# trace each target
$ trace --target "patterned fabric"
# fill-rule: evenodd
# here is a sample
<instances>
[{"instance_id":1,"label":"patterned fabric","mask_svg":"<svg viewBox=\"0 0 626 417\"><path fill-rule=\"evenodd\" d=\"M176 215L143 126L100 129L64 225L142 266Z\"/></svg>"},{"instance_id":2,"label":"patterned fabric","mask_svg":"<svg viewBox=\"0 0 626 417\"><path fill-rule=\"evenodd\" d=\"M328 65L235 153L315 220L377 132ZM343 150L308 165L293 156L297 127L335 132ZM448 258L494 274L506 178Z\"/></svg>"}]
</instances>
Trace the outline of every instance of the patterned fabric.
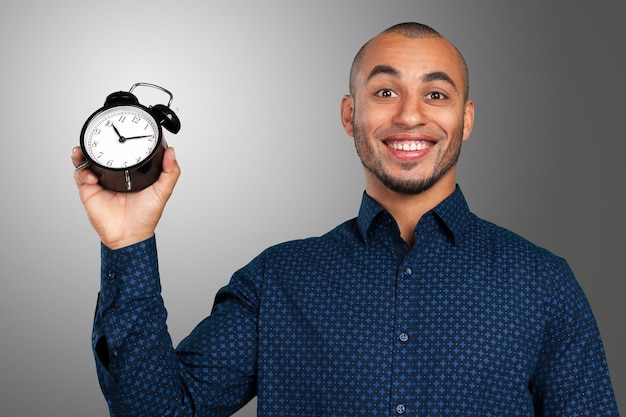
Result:
<instances>
[{"instance_id":1,"label":"patterned fabric","mask_svg":"<svg viewBox=\"0 0 626 417\"><path fill-rule=\"evenodd\" d=\"M503 229L476 217L469 210L459 188L449 197L420 220L415 230L416 244L410 249L401 239L397 225L390 214L364 193L360 215L321 237L289 242L270 248L232 276L230 283L218 292L212 313L174 351L166 326L166 311L161 299L155 239L115 251L102 247L102 285L96 314L93 337L99 380L113 416L229 416L258 394L258 416L609 416L618 415L599 332L589 305L565 261Z\"/></svg>"}]
</instances>

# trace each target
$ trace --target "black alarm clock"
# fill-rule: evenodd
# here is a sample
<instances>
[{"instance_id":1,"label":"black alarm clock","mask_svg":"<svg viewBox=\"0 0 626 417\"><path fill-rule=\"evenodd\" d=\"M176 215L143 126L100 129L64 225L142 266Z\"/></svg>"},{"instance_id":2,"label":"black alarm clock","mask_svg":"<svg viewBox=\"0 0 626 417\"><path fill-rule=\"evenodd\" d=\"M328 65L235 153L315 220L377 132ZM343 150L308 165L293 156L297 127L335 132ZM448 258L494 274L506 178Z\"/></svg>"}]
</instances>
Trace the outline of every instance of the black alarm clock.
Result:
<instances>
[{"instance_id":1,"label":"black alarm clock","mask_svg":"<svg viewBox=\"0 0 626 417\"><path fill-rule=\"evenodd\" d=\"M173 97L169 91L156 85L147 83L135 83L128 92L122 91L114 92L107 97L103 106L92 114L84 124L80 137L80 145L87 164L98 178L101 185L110 190L120 192L132 192L142 190L155 182L161 174L163 154L168 145L163 137L162 127L175 134L181 129L180 120L170 107ZM143 106L132 92L138 86L155 88L169 95L168 105L158 104L151 106Z\"/></svg>"}]
</instances>

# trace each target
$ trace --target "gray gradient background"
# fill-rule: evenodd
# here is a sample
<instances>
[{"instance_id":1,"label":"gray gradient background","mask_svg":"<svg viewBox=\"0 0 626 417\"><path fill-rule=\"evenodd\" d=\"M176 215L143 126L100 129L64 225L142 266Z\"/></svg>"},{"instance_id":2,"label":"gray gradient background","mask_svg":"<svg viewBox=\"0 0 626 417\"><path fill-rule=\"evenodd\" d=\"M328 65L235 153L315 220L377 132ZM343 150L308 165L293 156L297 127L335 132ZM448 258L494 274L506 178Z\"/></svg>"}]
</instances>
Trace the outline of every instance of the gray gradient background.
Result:
<instances>
[{"instance_id":1,"label":"gray gradient background","mask_svg":"<svg viewBox=\"0 0 626 417\"><path fill-rule=\"evenodd\" d=\"M476 126L461 155L459 181L473 210L568 259L590 301L603 334L611 373L621 408L626 409L624 265L625 248L624 155L625 80L624 45L626 34L619 2L437 1L228 2L184 1L3 1L0 7L0 114L2 118L2 159L0 321L0 414L10 416L104 416L108 413L97 383L90 345L91 324L99 281L99 241L90 227L76 194L69 157L84 121L112 91L126 90L137 81L157 83L171 90L183 125L180 134L168 136L184 172L157 232L164 291L172 336L176 344L208 313L216 290L227 282L229 275L270 244L323 233L356 214L363 189L362 171L351 141L340 128L339 100L346 91L350 60L363 42L391 24L408 20L423 21L437 28L462 50L471 68L471 95L476 103ZM254 402L237 415L254 415Z\"/></svg>"}]
</instances>

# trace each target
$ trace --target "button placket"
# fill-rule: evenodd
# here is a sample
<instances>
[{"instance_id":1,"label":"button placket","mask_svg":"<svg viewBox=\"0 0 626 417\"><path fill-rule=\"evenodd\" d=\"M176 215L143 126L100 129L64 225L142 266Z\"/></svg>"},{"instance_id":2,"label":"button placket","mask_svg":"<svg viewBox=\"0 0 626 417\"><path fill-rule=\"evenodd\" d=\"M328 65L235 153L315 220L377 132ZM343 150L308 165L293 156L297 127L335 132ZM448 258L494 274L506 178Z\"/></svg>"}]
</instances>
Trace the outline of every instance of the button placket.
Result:
<instances>
[{"instance_id":1,"label":"button placket","mask_svg":"<svg viewBox=\"0 0 626 417\"><path fill-rule=\"evenodd\" d=\"M396 327L396 334L398 346L396 352L398 363L404 363L404 358L407 353L406 348L406 344L409 340L409 333L406 326L411 322L407 316L407 303L410 302L407 298L407 290L412 281L412 277L414 272L412 268L404 264L398 270L398 305ZM404 415L406 412L406 404L398 402L392 410L398 415ZM397 377L401 379L403 371L401 367L397 367ZM402 396L398 396L391 394L395 397L395 401L403 401Z\"/></svg>"}]
</instances>

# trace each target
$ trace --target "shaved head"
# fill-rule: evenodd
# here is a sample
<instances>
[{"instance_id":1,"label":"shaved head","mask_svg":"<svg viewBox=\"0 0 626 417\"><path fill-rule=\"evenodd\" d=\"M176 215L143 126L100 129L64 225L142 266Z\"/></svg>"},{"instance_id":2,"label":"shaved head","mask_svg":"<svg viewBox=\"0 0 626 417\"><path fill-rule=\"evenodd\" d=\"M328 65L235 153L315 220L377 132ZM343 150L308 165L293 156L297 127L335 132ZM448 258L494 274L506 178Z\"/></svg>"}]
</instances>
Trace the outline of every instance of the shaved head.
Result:
<instances>
[{"instance_id":1,"label":"shaved head","mask_svg":"<svg viewBox=\"0 0 626 417\"><path fill-rule=\"evenodd\" d=\"M381 36L392 34L400 35L410 39L445 39L441 34L431 27L420 23L412 22L407 22L394 25L385 30L364 44L357 53L353 61L350 72L349 87L350 95L354 97L357 89L356 82L357 75L359 71L363 55L367 52L368 47L372 41ZM469 78L467 65L465 60L459 50L451 44L457 52L460 66L462 70L464 85L464 97L466 101L469 97Z\"/></svg>"}]
</instances>

